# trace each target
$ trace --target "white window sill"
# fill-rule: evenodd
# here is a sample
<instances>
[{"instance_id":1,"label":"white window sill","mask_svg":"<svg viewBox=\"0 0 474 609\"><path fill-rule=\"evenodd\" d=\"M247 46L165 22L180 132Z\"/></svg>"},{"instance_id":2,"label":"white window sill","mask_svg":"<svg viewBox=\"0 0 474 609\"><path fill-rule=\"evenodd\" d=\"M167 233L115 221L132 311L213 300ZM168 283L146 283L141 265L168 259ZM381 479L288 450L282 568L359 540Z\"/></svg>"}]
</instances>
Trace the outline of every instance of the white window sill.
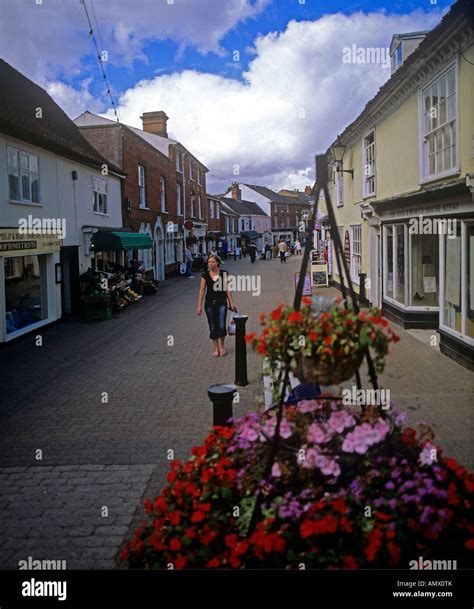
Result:
<instances>
[{"instance_id":1,"label":"white window sill","mask_svg":"<svg viewBox=\"0 0 474 609\"><path fill-rule=\"evenodd\" d=\"M336 206L338 208L343 207L344 203L342 201L341 203L337 203Z\"/></svg>"},{"instance_id":2,"label":"white window sill","mask_svg":"<svg viewBox=\"0 0 474 609\"><path fill-rule=\"evenodd\" d=\"M142 206L140 205L138 209L141 210L148 210L149 212L150 208L146 206Z\"/></svg>"},{"instance_id":3,"label":"white window sill","mask_svg":"<svg viewBox=\"0 0 474 609\"><path fill-rule=\"evenodd\" d=\"M376 193L375 192L373 193L365 193L363 194L363 198L364 200L376 197Z\"/></svg>"},{"instance_id":4,"label":"white window sill","mask_svg":"<svg viewBox=\"0 0 474 609\"><path fill-rule=\"evenodd\" d=\"M10 200L10 202L11 204L28 206L43 207L43 204L34 202L23 201L15 200Z\"/></svg>"},{"instance_id":5,"label":"white window sill","mask_svg":"<svg viewBox=\"0 0 474 609\"><path fill-rule=\"evenodd\" d=\"M474 346L474 339L456 330L454 330L448 326L446 326L442 323L440 323L439 329L453 337L469 345Z\"/></svg>"},{"instance_id":6,"label":"white window sill","mask_svg":"<svg viewBox=\"0 0 474 609\"><path fill-rule=\"evenodd\" d=\"M94 211L93 213L96 215L102 216L105 217L109 217L109 214L101 212Z\"/></svg>"},{"instance_id":7,"label":"white window sill","mask_svg":"<svg viewBox=\"0 0 474 609\"><path fill-rule=\"evenodd\" d=\"M448 171L436 174L431 175L423 178L419 181L420 186L421 185L429 183L460 174L461 170L458 168L453 168Z\"/></svg>"}]
</instances>

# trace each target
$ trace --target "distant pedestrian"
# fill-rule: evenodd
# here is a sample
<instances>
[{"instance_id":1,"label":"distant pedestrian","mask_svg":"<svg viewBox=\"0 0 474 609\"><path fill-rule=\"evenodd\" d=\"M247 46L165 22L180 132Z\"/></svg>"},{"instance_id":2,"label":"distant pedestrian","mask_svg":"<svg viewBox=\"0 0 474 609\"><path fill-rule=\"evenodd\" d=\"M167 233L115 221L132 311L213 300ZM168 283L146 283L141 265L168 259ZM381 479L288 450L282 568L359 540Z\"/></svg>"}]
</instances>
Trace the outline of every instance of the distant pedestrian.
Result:
<instances>
[{"instance_id":1,"label":"distant pedestrian","mask_svg":"<svg viewBox=\"0 0 474 609\"><path fill-rule=\"evenodd\" d=\"M277 242L275 243L272 248L273 259L274 258L275 260L278 256L279 251Z\"/></svg>"},{"instance_id":2,"label":"distant pedestrian","mask_svg":"<svg viewBox=\"0 0 474 609\"><path fill-rule=\"evenodd\" d=\"M226 352L224 346L225 337L227 334L226 323L227 309L235 310L232 294L228 286L227 272L219 268L222 261L218 256L209 256L208 261L208 268L201 276L198 298L197 309L197 315L201 317L203 300L205 294L205 310L209 324L210 334L210 338L213 342L214 350L213 357L225 356Z\"/></svg>"},{"instance_id":3,"label":"distant pedestrian","mask_svg":"<svg viewBox=\"0 0 474 609\"><path fill-rule=\"evenodd\" d=\"M288 251L288 247L286 243L282 240L278 243L278 249L281 263L286 263L286 259Z\"/></svg>"},{"instance_id":4,"label":"distant pedestrian","mask_svg":"<svg viewBox=\"0 0 474 609\"><path fill-rule=\"evenodd\" d=\"M254 263L255 261L256 256L257 252L257 248L254 241L253 240L248 248L249 254L251 259L251 263Z\"/></svg>"},{"instance_id":5,"label":"distant pedestrian","mask_svg":"<svg viewBox=\"0 0 474 609\"><path fill-rule=\"evenodd\" d=\"M267 243L265 246L265 260L270 260L271 258L271 246Z\"/></svg>"},{"instance_id":6,"label":"distant pedestrian","mask_svg":"<svg viewBox=\"0 0 474 609\"><path fill-rule=\"evenodd\" d=\"M296 256L297 255L301 255L302 246L301 245L300 241L297 239L294 246Z\"/></svg>"},{"instance_id":7,"label":"distant pedestrian","mask_svg":"<svg viewBox=\"0 0 474 609\"><path fill-rule=\"evenodd\" d=\"M190 243L186 247L185 253L186 271L185 276L188 278L195 278L192 275L193 256Z\"/></svg>"}]
</instances>

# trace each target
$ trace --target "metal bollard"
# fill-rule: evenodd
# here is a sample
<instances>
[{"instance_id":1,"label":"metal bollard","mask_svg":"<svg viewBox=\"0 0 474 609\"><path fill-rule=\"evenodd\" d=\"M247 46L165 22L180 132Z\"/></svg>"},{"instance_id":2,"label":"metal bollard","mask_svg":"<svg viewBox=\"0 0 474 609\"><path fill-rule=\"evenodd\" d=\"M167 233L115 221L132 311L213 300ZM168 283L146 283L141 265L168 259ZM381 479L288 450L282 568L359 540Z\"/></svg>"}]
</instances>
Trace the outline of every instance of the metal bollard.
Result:
<instances>
[{"instance_id":1,"label":"metal bollard","mask_svg":"<svg viewBox=\"0 0 474 609\"><path fill-rule=\"evenodd\" d=\"M212 385L208 387L208 396L213 404L213 426L230 426L233 424L229 421L233 416L233 397L237 390L237 386L230 384L220 384L216 385Z\"/></svg>"},{"instance_id":2,"label":"metal bollard","mask_svg":"<svg viewBox=\"0 0 474 609\"><path fill-rule=\"evenodd\" d=\"M248 316L237 313L232 316L236 324L235 357L235 384L239 386L248 386L247 369L247 358L246 343L244 338L246 333L245 326Z\"/></svg>"}]
</instances>

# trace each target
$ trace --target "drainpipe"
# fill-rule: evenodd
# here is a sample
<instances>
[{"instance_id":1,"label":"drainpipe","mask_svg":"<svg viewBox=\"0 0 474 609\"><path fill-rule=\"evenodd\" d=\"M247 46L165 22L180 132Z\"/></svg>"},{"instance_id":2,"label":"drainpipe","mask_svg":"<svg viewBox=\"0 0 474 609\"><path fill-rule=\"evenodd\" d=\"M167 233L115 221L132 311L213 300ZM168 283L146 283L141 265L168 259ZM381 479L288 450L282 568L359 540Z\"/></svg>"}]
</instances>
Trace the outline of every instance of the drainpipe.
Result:
<instances>
[{"instance_id":1,"label":"drainpipe","mask_svg":"<svg viewBox=\"0 0 474 609\"><path fill-rule=\"evenodd\" d=\"M185 161L186 152L184 152L182 157L183 191L183 261L186 261L185 255L186 245L186 230L184 224L186 221L186 188L185 184L186 178L185 169L185 165L184 161Z\"/></svg>"}]
</instances>

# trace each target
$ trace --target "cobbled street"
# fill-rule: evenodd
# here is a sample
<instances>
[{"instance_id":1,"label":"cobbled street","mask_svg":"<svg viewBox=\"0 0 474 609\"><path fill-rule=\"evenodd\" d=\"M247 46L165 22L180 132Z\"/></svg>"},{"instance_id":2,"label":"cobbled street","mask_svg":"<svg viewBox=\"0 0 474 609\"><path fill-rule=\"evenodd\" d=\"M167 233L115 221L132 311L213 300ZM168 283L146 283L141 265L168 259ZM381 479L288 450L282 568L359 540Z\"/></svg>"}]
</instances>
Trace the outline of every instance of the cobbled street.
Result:
<instances>
[{"instance_id":1,"label":"cobbled street","mask_svg":"<svg viewBox=\"0 0 474 609\"><path fill-rule=\"evenodd\" d=\"M142 515L141 500L154 497L162 485L169 463L167 456L171 448L176 458L186 458L192 445L202 441L212 423L212 407L206 392L210 384L234 381L234 338L227 339L228 357L212 358L206 318L195 315L199 274L192 280L177 277L160 284L157 294L148 297L105 322L62 322L43 331L43 347L35 347L35 334L0 348L0 568L16 569L20 559L66 560L68 569L120 567L116 556L125 538ZM466 466L474 466L471 452L473 375L412 333L396 328L402 340L395 345L379 384L390 389L393 402L409 411L411 423L422 419L434 427L437 441ZM232 274L262 273L262 294L257 297L249 293L235 293L235 302L240 312L248 314L247 332L258 330L258 314L294 297L294 273L300 269L301 257L292 257L285 266L275 260L251 264L249 258L225 263ZM233 407L237 416L260 405L263 395L261 358L248 349L249 387L239 389L240 403ZM335 296L335 289L318 289L320 295ZM103 393L108 393L108 402L104 403Z\"/></svg>"}]
</instances>

